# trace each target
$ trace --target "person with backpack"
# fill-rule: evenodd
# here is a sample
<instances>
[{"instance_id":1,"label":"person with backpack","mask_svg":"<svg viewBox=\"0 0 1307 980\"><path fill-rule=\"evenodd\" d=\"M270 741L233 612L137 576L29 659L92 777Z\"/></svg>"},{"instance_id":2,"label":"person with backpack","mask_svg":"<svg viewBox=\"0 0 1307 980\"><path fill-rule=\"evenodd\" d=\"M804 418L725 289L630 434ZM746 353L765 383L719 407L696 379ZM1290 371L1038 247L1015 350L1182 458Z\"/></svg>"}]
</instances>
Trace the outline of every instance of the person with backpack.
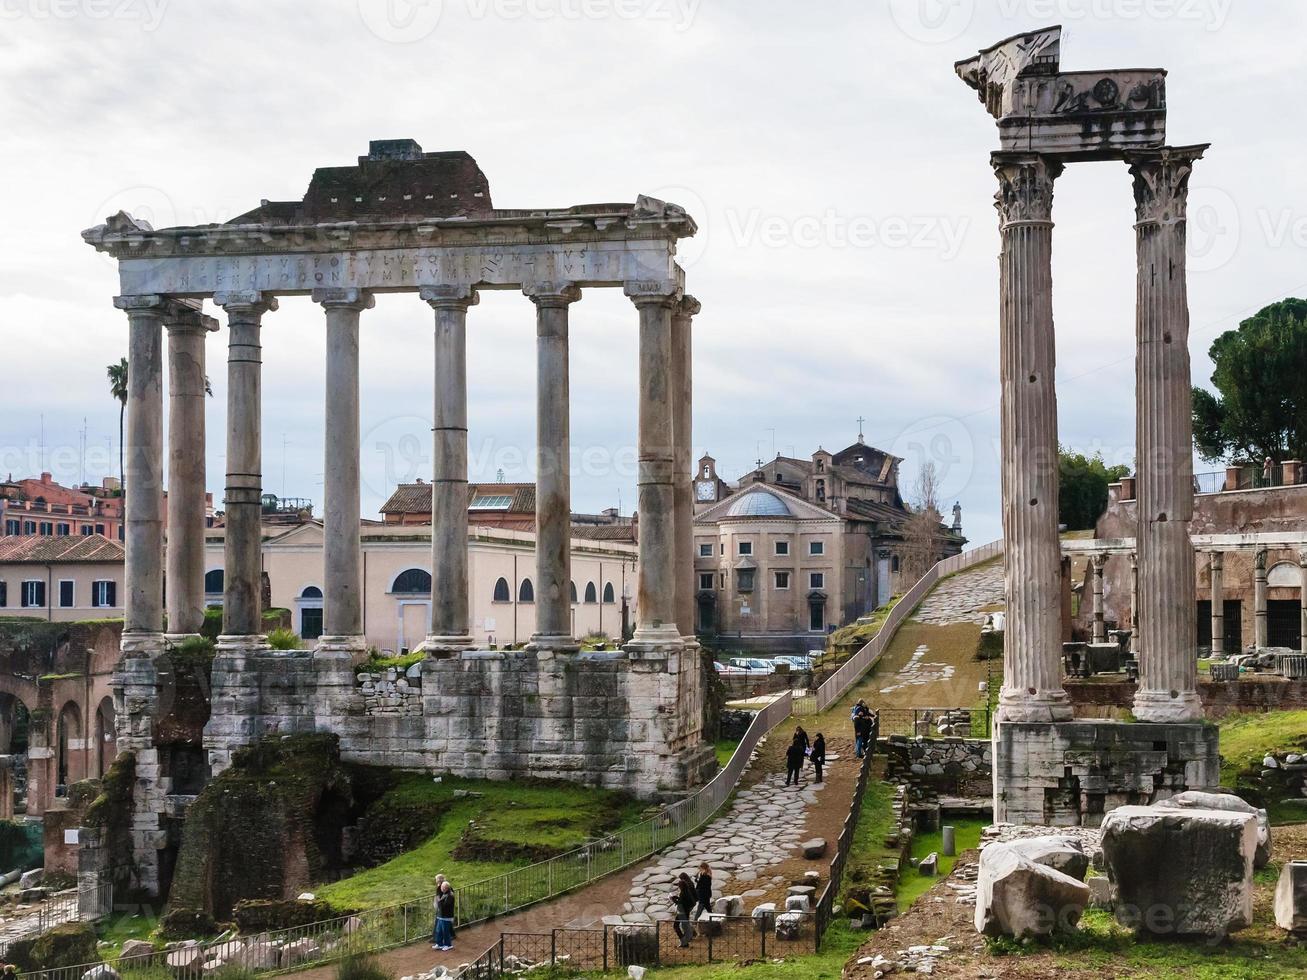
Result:
<instances>
[{"instance_id":1,"label":"person with backpack","mask_svg":"<svg viewBox=\"0 0 1307 980\"><path fill-rule=\"evenodd\" d=\"M674 929L680 941L680 947L688 948L694 935L692 916L697 900L695 886L686 872L681 872L676 882L677 890L672 896L672 902L675 908Z\"/></svg>"}]
</instances>

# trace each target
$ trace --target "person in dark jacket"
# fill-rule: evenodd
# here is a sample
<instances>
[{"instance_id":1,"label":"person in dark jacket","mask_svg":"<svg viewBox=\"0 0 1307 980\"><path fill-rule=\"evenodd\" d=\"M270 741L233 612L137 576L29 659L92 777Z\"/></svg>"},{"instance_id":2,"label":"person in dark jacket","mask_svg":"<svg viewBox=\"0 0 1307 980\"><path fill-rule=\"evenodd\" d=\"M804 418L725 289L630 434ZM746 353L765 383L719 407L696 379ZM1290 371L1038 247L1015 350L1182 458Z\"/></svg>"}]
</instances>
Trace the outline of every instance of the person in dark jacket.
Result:
<instances>
[{"instance_id":1,"label":"person in dark jacket","mask_svg":"<svg viewBox=\"0 0 1307 980\"><path fill-rule=\"evenodd\" d=\"M810 740L808 735L802 727L797 725L794 736L794 740L801 743L803 749L806 754L810 746Z\"/></svg>"},{"instance_id":2,"label":"person in dark jacket","mask_svg":"<svg viewBox=\"0 0 1307 980\"><path fill-rule=\"evenodd\" d=\"M696 921L702 913L711 912L713 897L713 878L709 865L705 862L699 865L698 873L695 879L695 887L697 903L693 917Z\"/></svg>"},{"instance_id":3,"label":"person in dark jacket","mask_svg":"<svg viewBox=\"0 0 1307 980\"><path fill-rule=\"evenodd\" d=\"M688 948L694 935L694 931L691 917L697 900L695 886L687 874L682 871L677 880L677 891L673 894L672 899L675 909L674 929L680 940L680 947Z\"/></svg>"},{"instance_id":4,"label":"person in dark jacket","mask_svg":"<svg viewBox=\"0 0 1307 980\"><path fill-rule=\"evenodd\" d=\"M856 756L861 759L865 753L871 751L870 741L873 728L873 721L870 713L864 708L855 717L853 723L855 738Z\"/></svg>"},{"instance_id":5,"label":"person in dark jacket","mask_svg":"<svg viewBox=\"0 0 1307 980\"><path fill-rule=\"evenodd\" d=\"M446 880L441 882L434 904L436 910L435 929L433 939L433 949L447 951L453 949L454 925L456 910L455 897L450 883Z\"/></svg>"},{"instance_id":6,"label":"person in dark jacket","mask_svg":"<svg viewBox=\"0 0 1307 980\"><path fill-rule=\"evenodd\" d=\"M786 786L793 784L798 787L805 758L805 748L803 743L797 736L786 751L787 773Z\"/></svg>"},{"instance_id":7,"label":"person in dark jacket","mask_svg":"<svg viewBox=\"0 0 1307 980\"><path fill-rule=\"evenodd\" d=\"M825 761L826 746L823 734L819 732L814 740L809 757L815 771L815 782L820 783L823 781L823 768Z\"/></svg>"}]
</instances>

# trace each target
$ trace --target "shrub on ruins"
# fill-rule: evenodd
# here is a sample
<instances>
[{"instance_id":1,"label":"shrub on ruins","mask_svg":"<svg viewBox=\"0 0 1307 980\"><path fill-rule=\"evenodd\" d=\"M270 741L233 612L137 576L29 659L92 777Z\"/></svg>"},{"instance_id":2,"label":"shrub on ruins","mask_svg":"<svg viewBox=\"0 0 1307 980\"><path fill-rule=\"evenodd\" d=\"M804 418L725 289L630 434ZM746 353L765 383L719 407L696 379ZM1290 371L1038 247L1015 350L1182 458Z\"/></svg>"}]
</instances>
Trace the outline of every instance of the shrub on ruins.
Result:
<instances>
[{"instance_id":1,"label":"shrub on ruins","mask_svg":"<svg viewBox=\"0 0 1307 980\"><path fill-rule=\"evenodd\" d=\"M9 944L5 959L21 972L61 969L101 962L97 950L97 939L94 927L88 923L74 922L56 926L38 935L13 941Z\"/></svg>"},{"instance_id":2,"label":"shrub on ruins","mask_svg":"<svg viewBox=\"0 0 1307 980\"><path fill-rule=\"evenodd\" d=\"M271 631L267 636L268 645L271 649L283 651L301 649L301 639L292 629L279 628Z\"/></svg>"},{"instance_id":3,"label":"shrub on ruins","mask_svg":"<svg viewBox=\"0 0 1307 980\"><path fill-rule=\"evenodd\" d=\"M355 863L361 867L374 867L415 848L435 834L452 800L432 795L430 780L401 780L387 789L382 796L366 810L359 822L356 840Z\"/></svg>"},{"instance_id":4,"label":"shrub on ruins","mask_svg":"<svg viewBox=\"0 0 1307 980\"><path fill-rule=\"evenodd\" d=\"M242 935L250 935L302 926L348 915L354 912L339 909L322 900L314 899L273 900L261 899L237 901L232 914Z\"/></svg>"},{"instance_id":5,"label":"shrub on ruins","mask_svg":"<svg viewBox=\"0 0 1307 980\"><path fill-rule=\"evenodd\" d=\"M394 975L385 970L374 957L364 954L352 954L341 961L336 968L336 980L393 980Z\"/></svg>"}]
</instances>

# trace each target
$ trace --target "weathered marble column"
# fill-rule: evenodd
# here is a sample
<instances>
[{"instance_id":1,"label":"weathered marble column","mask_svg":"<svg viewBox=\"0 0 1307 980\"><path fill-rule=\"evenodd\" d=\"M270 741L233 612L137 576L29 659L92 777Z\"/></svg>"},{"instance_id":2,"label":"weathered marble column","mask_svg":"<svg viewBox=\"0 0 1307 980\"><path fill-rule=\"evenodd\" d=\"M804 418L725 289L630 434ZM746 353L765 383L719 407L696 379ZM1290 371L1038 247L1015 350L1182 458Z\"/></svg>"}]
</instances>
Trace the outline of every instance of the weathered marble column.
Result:
<instances>
[{"instance_id":1,"label":"weathered marble column","mask_svg":"<svg viewBox=\"0 0 1307 980\"><path fill-rule=\"evenodd\" d=\"M1254 648L1260 651L1268 647L1268 591L1267 548L1258 548L1254 555Z\"/></svg>"},{"instance_id":2,"label":"weathered marble column","mask_svg":"<svg viewBox=\"0 0 1307 980\"><path fill-rule=\"evenodd\" d=\"M1061 553L1058 532L1058 456L1054 328L1052 311L1051 254L1053 186L1062 164L1036 154L998 152L991 159L1000 187L995 199L1001 227L1000 304L1001 456L1006 597L1005 672L998 710L999 721L1038 722L1069 720L1073 712L1062 685L1060 604L1058 598Z\"/></svg>"},{"instance_id":3,"label":"weathered marble column","mask_svg":"<svg viewBox=\"0 0 1307 980\"><path fill-rule=\"evenodd\" d=\"M1307 550L1299 552L1300 578L1300 652L1307 655Z\"/></svg>"},{"instance_id":4,"label":"weathered marble column","mask_svg":"<svg viewBox=\"0 0 1307 980\"><path fill-rule=\"evenodd\" d=\"M630 283L626 288L639 313L638 511L639 517L637 603L637 624L626 650L635 659L658 659L682 649L681 630L677 625L676 566L676 535L674 493L676 472L673 423L672 330L673 309L679 299L674 291L645 292L646 283Z\"/></svg>"},{"instance_id":5,"label":"weathered marble column","mask_svg":"<svg viewBox=\"0 0 1307 980\"><path fill-rule=\"evenodd\" d=\"M271 294L255 291L217 293L213 301L227 312L229 327L226 484L225 580L222 639L229 646L262 647L261 568L261 321L264 314L277 308L277 301Z\"/></svg>"},{"instance_id":6,"label":"weathered marble column","mask_svg":"<svg viewBox=\"0 0 1307 980\"><path fill-rule=\"evenodd\" d=\"M360 460L359 327L361 310L373 308L375 299L366 291L350 287L314 289L311 299L324 307L326 322L324 496L324 557L323 634L318 641L314 656L351 659L365 650L361 562L361 475Z\"/></svg>"},{"instance_id":7,"label":"weathered marble column","mask_svg":"<svg viewBox=\"0 0 1307 980\"><path fill-rule=\"evenodd\" d=\"M169 302L158 295L118 296L113 303L129 315L128 384L124 462L124 543L125 547L123 652L156 652L163 647L163 576L164 554L163 521L163 478L162 329Z\"/></svg>"},{"instance_id":8,"label":"weathered marble column","mask_svg":"<svg viewBox=\"0 0 1307 980\"><path fill-rule=\"evenodd\" d=\"M1136 360L1137 496L1141 642L1139 686L1134 701L1134 714L1142 721L1175 722L1202 718L1202 706L1196 690L1196 582L1194 554L1188 528L1193 513L1192 410L1185 241L1188 180L1194 163L1206 147L1165 148L1126 153L1133 180L1137 222L1137 356Z\"/></svg>"},{"instance_id":9,"label":"weathered marble column","mask_svg":"<svg viewBox=\"0 0 1307 980\"><path fill-rule=\"evenodd\" d=\"M571 577L570 408L569 383L568 330L569 305L580 299L580 290L570 282L529 283L523 290L537 307L537 483L536 522L537 578L535 594L537 622L528 648L541 651L571 652L580 648L572 634L570 590Z\"/></svg>"},{"instance_id":10,"label":"weathered marble column","mask_svg":"<svg viewBox=\"0 0 1307 980\"><path fill-rule=\"evenodd\" d=\"M1212 551L1210 557L1210 589L1211 657L1221 657L1224 652L1223 578L1223 554L1219 551Z\"/></svg>"},{"instance_id":11,"label":"weathered marble column","mask_svg":"<svg viewBox=\"0 0 1307 980\"><path fill-rule=\"evenodd\" d=\"M674 476L673 499L676 538L675 555L676 617L678 627L687 644L697 644L695 632L695 588L693 548L692 423L693 388L692 377L692 320L702 310L699 302L691 296L684 296L674 307L671 320L672 423L674 450Z\"/></svg>"},{"instance_id":12,"label":"weathered marble column","mask_svg":"<svg viewBox=\"0 0 1307 980\"><path fill-rule=\"evenodd\" d=\"M167 319L169 380L168 387L169 417L168 448L169 472L167 502L167 551L165 564L167 624L168 635L176 638L200 633L204 613L204 546L206 513L205 404L208 382L205 365L206 334L217 329L217 320L180 306Z\"/></svg>"},{"instance_id":13,"label":"weathered marble column","mask_svg":"<svg viewBox=\"0 0 1307 980\"><path fill-rule=\"evenodd\" d=\"M1106 635L1104 605L1104 586L1103 577L1107 556L1099 554L1091 556L1092 586L1092 643L1101 644L1106 642Z\"/></svg>"},{"instance_id":14,"label":"weathered marble column","mask_svg":"<svg viewBox=\"0 0 1307 980\"><path fill-rule=\"evenodd\" d=\"M1129 555L1130 571L1130 654L1137 656L1139 647L1138 613L1139 609L1139 579L1137 555L1133 550Z\"/></svg>"},{"instance_id":15,"label":"weathered marble column","mask_svg":"<svg viewBox=\"0 0 1307 980\"><path fill-rule=\"evenodd\" d=\"M470 632L468 534L468 433L466 356L466 320L468 308L479 301L478 293L468 286L423 286L419 295L435 310L432 511L432 597L430 631L421 649L429 655L447 654L471 648L474 642Z\"/></svg>"}]
</instances>

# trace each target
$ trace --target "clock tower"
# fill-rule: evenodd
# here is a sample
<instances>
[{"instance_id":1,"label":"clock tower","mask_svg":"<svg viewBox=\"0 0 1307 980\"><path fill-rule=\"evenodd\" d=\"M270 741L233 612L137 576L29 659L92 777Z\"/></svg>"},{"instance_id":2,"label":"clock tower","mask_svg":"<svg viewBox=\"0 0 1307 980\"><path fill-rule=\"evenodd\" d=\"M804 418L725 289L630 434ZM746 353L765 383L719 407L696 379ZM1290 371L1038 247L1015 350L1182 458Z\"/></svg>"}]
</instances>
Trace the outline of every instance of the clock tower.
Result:
<instances>
[{"instance_id":1,"label":"clock tower","mask_svg":"<svg viewBox=\"0 0 1307 980\"><path fill-rule=\"evenodd\" d=\"M696 513L717 502L724 498L729 490L718 476L715 467L715 460L710 456L704 455L699 461L694 480L694 501Z\"/></svg>"}]
</instances>

